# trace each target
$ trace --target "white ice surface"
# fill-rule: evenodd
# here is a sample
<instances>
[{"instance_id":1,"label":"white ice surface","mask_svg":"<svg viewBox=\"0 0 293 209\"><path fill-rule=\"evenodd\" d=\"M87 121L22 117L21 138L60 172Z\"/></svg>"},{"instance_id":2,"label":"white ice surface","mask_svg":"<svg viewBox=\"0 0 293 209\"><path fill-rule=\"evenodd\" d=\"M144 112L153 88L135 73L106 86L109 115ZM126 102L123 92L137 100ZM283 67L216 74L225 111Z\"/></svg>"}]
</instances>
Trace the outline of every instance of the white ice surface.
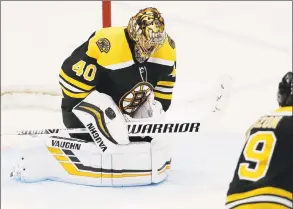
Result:
<instances>
[{"instance_id":1,"label":"white ice surface","mask_svg":"<svg viewBox=\"0 0 293 209\"><path fill-rule=\"evenodd\" d=\"M233 78L233 87L229 102L223 114L205 121L202 125L209 127L197 134L178 136L168 139L172 143L173 157L172 169L169 179L162 184L151 186L128 188L102 188L72 185L58 182L47 182L26 184L9 179L9 174L17 152L16 144L23 143L30 139L22 137L1 137L1 188L2 192L1 205L3 209L77 209L81 208L98 209L116 208L127 209L219 209L224 208L225 196L230 181L243 143L243 134L252 122L262 114L276 108L276 96L277 84L284 73L292 69L292 2L146 2L113 2L113 25L126 25L130 16L135 14L138 9L147 6L157 6L165 17L168 31L177 44L177 79L173 103L169 113L170 119L202 119L210 105L210 95L213 86L221 74L227 74ZM26 86L41 85L45 88L58 88L57 79L60 66L66 56L95 30L101 26L100 2L1 2L1 88L18 84ZM1 98L1 132L12 129L53 128L63 126L59 110L60 98L49 99L49 97L29 96L24 97L6 96ZM47 108L38 109L40 103ZM21 103L22 108L16 108ZM55 107L51 111L49 107ZM6 145L11 147L5 149Z\"/></svg>"},{"instance_id":2,"label":"white ice surface","mask_svg":"<svg viewBox=\"0 0 293 209\"><path fill-rule=\"evenodd\" d=\"M13 164L17 156L17 146L10 148L2 150L1 180L2 182L2 207L6 209L27 208L35 209L40 208L44 209L59 208L95 208L120 208L127 209L131 208L178 209L184 208L188 209L197 208L205 209L224 208L225 194L230 180L242 145L242 134L204 133L199 133L192 135L177 136L168 139L172 145L173 158L172 167L169 179L161 184L141 187L125 188L103 188L73 185L57 182L48 181L39 183L24 183L13 180L9 176ZM2 119L8 116L13 116L18 119L15 123L21 123L25 121L27 117L38 118L40 114L48 118L48 122L42 121L42 124L54 125L51 119L60 117L58 113L50 113L33 111L15 111L13 112L5 111ZM32 139L26 139L22 137L5 138L4 140L22 140L24 143ZM37 123L35 127L43 127ZM21 142L17 144L21 147Z\"/></svg>"}]
</instances>

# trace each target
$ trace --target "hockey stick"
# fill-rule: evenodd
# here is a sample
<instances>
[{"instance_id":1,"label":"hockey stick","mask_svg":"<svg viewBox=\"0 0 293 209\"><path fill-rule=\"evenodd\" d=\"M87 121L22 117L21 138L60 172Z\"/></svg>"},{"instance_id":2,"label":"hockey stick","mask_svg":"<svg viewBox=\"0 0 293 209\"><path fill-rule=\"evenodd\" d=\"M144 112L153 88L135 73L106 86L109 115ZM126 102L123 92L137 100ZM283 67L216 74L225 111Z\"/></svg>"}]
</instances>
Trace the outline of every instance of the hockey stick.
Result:
<instances>
[{"instance_id":1,"label":"hockey stick","mask_svg":"<svg viewBox=\"0 0 293 209\"><path fill-rule=\"evenodd\" d=\"M169 122L165 123L143 122L127 122L128 128L129 136L143 136L163 134L186 133L193 133L199 131L200 123L198 122ZM207 114L210 116L223 111L225 109L230 93L232 81L229 76L222 76L219 83L220 87L218 91L215 96L215 100L213 103L211 111ZM68 133L66 134L85 133L89 133L88 128L75 128L73 129L60 128L56 129L19 130L7 132L0 135L34 135L53 134Z\"/></svg>"},{"instance_id":2,"label":"hockey stick","mask_svg":"<svg viewBox=\"0 0 293 209\"><path fill-rule=\"evenodd\" d=\"M198 132L200 124L201 123L195 122L183 122L185 123L179 122L164 123L144 122L127 122L128 128L128 132L129 136L143 136L163 134L178 133L185 133ZM65 133L69 134L84 133L89 133L90 129L84 128L79 128L69 129L64 128L60 129L49 129L23 130L19 130L7 132L0 135L34 135L55 134Z\"/></svg>"}]
</instances>

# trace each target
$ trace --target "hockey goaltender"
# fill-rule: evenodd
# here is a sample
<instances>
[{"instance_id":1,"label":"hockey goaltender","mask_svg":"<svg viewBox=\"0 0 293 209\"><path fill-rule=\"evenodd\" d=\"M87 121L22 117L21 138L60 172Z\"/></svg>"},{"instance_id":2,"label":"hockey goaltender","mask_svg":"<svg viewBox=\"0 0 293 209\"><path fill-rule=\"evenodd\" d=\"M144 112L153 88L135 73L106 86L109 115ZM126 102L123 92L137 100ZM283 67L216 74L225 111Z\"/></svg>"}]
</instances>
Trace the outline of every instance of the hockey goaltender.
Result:
<instances>
[{"instance_id":1,"label":"hockey goaltender","mask_svg":"<svg viewBox=\"0 0 293 209\"><path fill-rule=\"evenodd\" d=\"M12 176L26 182L40 181L49 179L78 184L98 186L125 186L146 185L161 182L167 178L171 163L171 156L169 150L170 142L159 133L168 131L175 132L198 131L199 124L166 124L165 115L171 104L173 90L176 78L176 49L174 40L165 32L165 22L161 13L155 8L144 8L132 17L126 27L111 27L98 30L72 52L63 62L59 75L59 82L63 95L61 106L63 121L66 128L87 128L89 133L78 133L67 135L55 134L48 136L41 136L42 140L34 140L27 149L22 150L21 157L13 169ZM134 136L129 135L128 130L132 133L142 132L150 135ZM132 124L129 128L126 124Z\"/></svg>"}]
</instances>

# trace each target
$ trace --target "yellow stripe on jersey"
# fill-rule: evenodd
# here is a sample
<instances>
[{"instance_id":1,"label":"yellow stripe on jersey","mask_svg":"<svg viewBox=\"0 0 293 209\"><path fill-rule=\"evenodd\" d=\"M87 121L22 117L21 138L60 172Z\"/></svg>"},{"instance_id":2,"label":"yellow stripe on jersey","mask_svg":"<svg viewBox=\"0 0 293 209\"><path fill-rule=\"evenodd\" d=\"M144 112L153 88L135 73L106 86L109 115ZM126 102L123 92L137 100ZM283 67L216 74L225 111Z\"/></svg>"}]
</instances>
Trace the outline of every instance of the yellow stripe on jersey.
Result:
<instances>
[{"instance_id":1,"label":"yellow stripe on jersey","mask_svg":"<svg viewBox=\"0 0 293 209\"><path fill-rule=\"evenodd\" d=\"M174 81L159 81L157 84L157 85L169 87L173 87L175 83Z\"/></svg>"},{"instance_id":2,"label":"yellow stripe on jersey","mask_svg":"<svg viewBox=\"0 0 293 209\"><path fill-rule=\"evenodd\" d=\"M276 110L273 111L267 114L267 116L291 116L293 115L292 110L292 106L288 106L284 107L281 107Z\"/></svg>"},{"instance_id":3,"label":"yellow stripe on jersey","mask_svg":"<svg viewBox=\"0 0 293 209\"><path fill-rule=\"evenodd\" d=\"M274 111L276 112L291 112L292 114L293 108L292 106L287 106L285 107L281 107L278 109Z\"/></svg>"},{"instance_id":4,"label":"yellow stripe on jersey","mask_svg":"<svg viewBox=\"0 0 293 209\"><path fill-rule=\"evenodd\" d=\"M87 85L70 77L64 73L65 72L61 69L59 74L64 80L77 87L84 90L89 91L93 89L95 87L93 86Z\"/></svg>"},{"instance_id":5,"label":"yellow stripe on jersey","mask_svg":"<svg viewBox=\"0 0 293 209\"><path fill-rule=\"evenodd\" d=\"M154 92L155 97L162 99L169 100L173 99L172 98L172 94L165 94L157 92Z\"/></svg>"},{"instance_id":6,"label":"yellow stripe on jersey","mask_svg":"<svg viewBox=\"0 0 293 209\"><path fill-rule=\"evenodd\" d=\"M272 203L251 203L247 204L234 207L232 208L235 209L290 209L290 208L283 205L276 204Z\"/></svg>"},{"instance_id":7,"label":"yellow stripe on jersey","mask_svg":"<svg viewBox=\"0 0 293 209\"><path fill-rule=\"evenodd\" d=\"M261 188L253 190L247 192L234 194L230 195L226 198L226 203L227 203L247 198L252 197L259 195L272 195L286 198L292 200L293 200L292 195L292 193L285 190L273 187L263 187L265 188Z\"/></svg>"},{"instance_id":8,"label":"yellow stripe on jersey","mask_svg":"<svg viewBox=\"0 0 293 209\"><path fill-rule=\"evenodd\" d=\"M73 98L78 98L82 99L88 96L90 92L80 93L73 93L69 91L62 86L61 87L62 89L65 95L66 95Z\"/></svg>"}]
</instances>

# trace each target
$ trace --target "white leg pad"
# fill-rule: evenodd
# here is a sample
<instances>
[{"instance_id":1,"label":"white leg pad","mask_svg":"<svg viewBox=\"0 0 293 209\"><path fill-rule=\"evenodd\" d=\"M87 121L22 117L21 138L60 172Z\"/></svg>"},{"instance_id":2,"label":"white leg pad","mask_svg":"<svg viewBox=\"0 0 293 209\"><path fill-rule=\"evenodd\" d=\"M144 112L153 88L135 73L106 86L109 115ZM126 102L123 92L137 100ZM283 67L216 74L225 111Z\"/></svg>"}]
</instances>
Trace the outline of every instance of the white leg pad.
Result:
<instances>
[{"instance_id":1,"label":"white leg pad","mask_svg":"<svg viewBox=\"0 0 293 209\"><path fill-rule=\"evenodd\" d=\"M152 182L154 183L158 183L162 181L168 177L169 172L171 165L171 158L169 146L170 142L165 138L159 137L155 137L157 138L154 138L151 144L152 156L152 165L153 169L152 176Z\"/></svg>"},{"instance_id":2,"label":"white leg pad","mask_svg":"<svg viewBox=\"0 0 293 209\"><path fill-rule=\"evenodd\" d=\"M158 183L164 180L168 177L168 170L170 162L170 157L166 142L157 140L152 143L143 142L139 143L131 143L127 145L118 145L114 153L106 154L97 148L95 144L91 142L87 143L52 137L45 137L28 143L20 152L20 158L14 167L13 172L13 176L25 182L32 182L46 180L55 180L59 181L86 185L99 186L125 186L146 185L154 183Z\"/></svg>"}]
</instances>

